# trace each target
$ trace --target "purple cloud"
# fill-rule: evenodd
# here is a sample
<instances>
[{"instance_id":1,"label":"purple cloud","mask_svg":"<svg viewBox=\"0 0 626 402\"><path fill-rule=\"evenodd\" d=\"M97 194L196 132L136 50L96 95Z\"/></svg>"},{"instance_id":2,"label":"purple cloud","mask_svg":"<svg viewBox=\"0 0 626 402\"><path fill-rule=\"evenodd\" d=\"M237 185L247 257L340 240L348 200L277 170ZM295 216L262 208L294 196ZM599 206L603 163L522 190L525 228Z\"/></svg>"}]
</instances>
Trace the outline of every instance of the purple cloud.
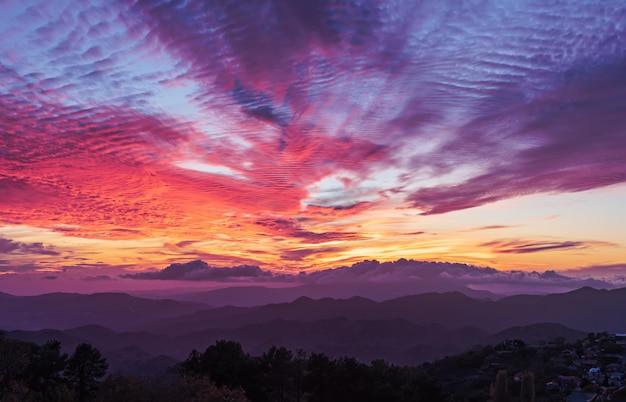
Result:
<instances>
[{"instance_id":1,"label":"purple cloud","mask_svg":"<svg viewBox=\"0 0 626 402\"><path fill-rule=\"evenodd\" d=\"M343 251L347 249L346 247L321 247L319 248L295 249L287 250L283 251L281 255L281 259L289 261L300 261L307 257L312 256L316 254L333 253Z\"/></svg>"},{"instance_id":2,"label":"purple cloud","mask_svg":"<svg viewBox=\"0 0 626 402\"><path fill-rule=\"evenodd\" d=\"M302 239L302 243L309 244L315 244L338 240L348 241L353 240L361 240L365 238L364 236L354 232L330 232L330 231L319 233L303 230L299 223L291 219L267 219L263 220L258 220L254 222L257 225L270 229L275 236L287 236Z\"/></svg>"},{"instance_id":3,"label":"purple cloud","mask_svg":"<svg viewBox=\"0 0 626 402\"><path fill-rule=\"evenodd\" d=\"M305 274L298 275L298 280L311 284L328 284L389 283L407 285L412 284L413 292L422 291L446 290L468 288L486 290L502 294L556 292L572 290L585 286L591 286L597 288L613 288L624 284L624 280L610 279L596 279L571 275L566 275L550 270L544 272L515 270L511 271L502 271L487 267L478 267L465 264L441 262L430 262L401 259L394 262L363 261L352 265Z\"/></svg>"},{"instance_id":4,"label":"purple cloud","mask_svg":"<svg viewBox=\"0 0 626 402\"><path fill-rule=\"evenodd\" d=\"M460 134L448 141L440 151L444 154L459 153L460 159L453 162L471 165L481 160L488 165L483 172L459 183L419 189L407 198L415 208L422 209L424 214L436 214L474 207L508 198L535 193L552 193L575 192L626 182L626 138L621 130L626 123L624 114L618 112L626 100L626 80L622 73L626 65L623 61L607 61L609 64L589 70L588 66L577 66L563 73L551 88L529 98L527 89L518 88L517 93L503 99L499 96L485 101L490 110L460 129ZM506 130L499 130L506 121Z\"/></svg>"},{"instance_id":5,"label":"purple cloud","mask_svg":"<svg viewBox=\"0 0 626 402\"><path fill-rule=\"evenodd\" d=\"M89 276L81 278L81 280L86 281L92 282L103 281L110 281L114 280L113 278L108 275L97 275L95 276Z\"/></svg>"},{"instance_id":6,"label":"purple cloud","mask_svg":"<svg viewBox=\"0 0 626 402\"><path fill-rule=\"evenodd\" d=\"M133 274L124 274L119 276L123 278L151 280L178 280L201 281L218 281L257 280L271 280L274 274L269 271L265 271L257 266L245 265L230 267L213 267L200 260L197 260L185 263L175 263L170 265L163 270L151 272L144 272Z\"/></svg>"},{"instance_id":7,"label":"purple cloud","mask_svg":"<svg viewBox=\"0 0 626 402\"><path fill-rule=\"evenodd\" d=\"M610 282L625 285L626 283L626 263L621 264L597 265L573 268L563 271L566 274L573 277L586 278L598 278Z\"/></svg>"},{"instance_id":8,"label":"purple cloud","mask_svg":"<svg viewBox=\"0 0 626 402\"><path fill-rule=\"evenodd\" d=\"M552 250L565 249L582 249L594 246L615 246L616 244L606 242L590 241L563 241L559 242L555 241L536 241L514 240L497 240L480 244L479 247L486 247L490 248L492 252L506 254L519 254L532 253Z\"/></svg>"},{"instance_id":9,"label":"purple cloud","mask_svg":"<svg viewBox=\"0 0 626 402\"><path fill-rule=\"evenodd\" d=\"M25 254L50 255L60 255L60 253L53 248L53 247L49 245L47 246L40 242L30 243L17 242L7 238L0 237L0 254L8 254L12 253Z\"/></svg>"},{"instance_id":10,"label":"purple cloud","mask_svg":"<svg viewBox=\"0 0 626 402\"><path fill-rule=\"evenodd\" d=\"M58 276L54 275L46 275L40 278L43 280L54 280L58 279Z\"/></svg>"},{"instance_id":11,"label":"purple cloud","mask_svg":"<svg viewBox=\"0 0 626 402\"><path fill-rule=\"evenodd\" d=\"M0 272L12 272L21 273L34 272L38 269L42 268L42 266L34 263L20 264L12 264L10 263L6 265L0 265Z\"/></svg>"},{"instance_id":12,"label":"purple cloud","mask_svg":"<svg viewBox=\"0 0 626 402\"><path fill-rule=\"evenodd\" d=\"M368 139L385 149L404 150L422 140L434 141L433 129L443 127L450 135L436 139L437 146L430 152L413 154L408 162L395 159L392 153L380 163L407 169L403 180L412 185L421 174L437 177L461 169L475 173L459 182L416 189L406 199L425 214L435 214L473 207L524 194L585 191L626 181L624 166L626 144L622 129L626 122L622 110L626 96L623 49L625 41L615 26L606 21L626 14L624 6L558 4L534 5L530 14L522 4L515 6L517 18L511 21L508 7L491 2L475 8L468 3L406 4L376 1L335 3L324 1L311 5L304 1L287 2L266 0L247 8L232 9L219 2L209 6L201 1L188 3L193 13L169 3L140 3L135 9L170 52L190 64L189 75L205 77L206 91L198 94L198 100L209 107L223 107L231 111L233 101L245 115L275 127L275 150L284 151L287 144L312 134L303 127L315 125L326 131L354 132L368 127ZM372 84L379 102L368 104L347 94L360 88L341 81L341 73L348 71ZM333 126L322 117L329 107L359 123ZM246 29L218 30L220 37L207 34L206 26L218 27L233 24ZM577 21L582 13L588 22L583 28ZM559 24L546 23L558 14ZM341 168L352 169L346 162Z\"/></svg>"},{"instance_id":13,"label":"purple cloud","mask_svg":"<svg viewBox=\"0 0 626 402\"><path fill-rule=\"evenodd\" d=\"M626 278L613 277L602 279L596 279L573 273L564 274L549 270L543 272L533 271L502 271L487 267L479 267L461 263L431 262L401 259L393 262L379 262L375 260L367 260L351 265L307 273L291 274L275 274L263 270L257 266L213 267L199 260L183 263L172 264L161 271L157 271L119 275L123 278L139 280L170 280L238 282L256 282L260 283L275 282L312 287L319 286L323 289L325 285L340 285L350 289L370 289L370 285L382 285L387 284L404 289L409 293L473 289L486 290L502 294L558 292L571 290L586 286L598 288L613 288L626 284ZM289 258L303 257L297 253Z\"/></svg>"}]
</instances>

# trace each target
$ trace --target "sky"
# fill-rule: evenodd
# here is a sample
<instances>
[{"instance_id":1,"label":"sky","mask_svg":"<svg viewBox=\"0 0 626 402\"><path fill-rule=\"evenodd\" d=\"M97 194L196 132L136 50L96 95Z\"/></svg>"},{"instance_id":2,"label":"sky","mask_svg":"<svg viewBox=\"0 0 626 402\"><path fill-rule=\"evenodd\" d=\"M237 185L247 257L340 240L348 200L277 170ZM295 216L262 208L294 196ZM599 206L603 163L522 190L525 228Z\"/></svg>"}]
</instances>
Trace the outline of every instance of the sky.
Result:
<instances>
[{"instance_id":1,"label":"sky","mask_svg":"<svg viewBox=\"0 0 626 402\"><path fill-rule=\"evenodd\" d=\"M619 1L383 0L135 1L16 1L0 0L0 292L32 292L174 286L166 280L151 280L166 268L199 260L234 281L268 276L284 278L352 265L364 260L395 261L399 259L459 263L511 272L556 272L609 279L626 273L626 2ZM193 286L206 286L224 276L211 275Z\"/></svg>"}]
</instances>

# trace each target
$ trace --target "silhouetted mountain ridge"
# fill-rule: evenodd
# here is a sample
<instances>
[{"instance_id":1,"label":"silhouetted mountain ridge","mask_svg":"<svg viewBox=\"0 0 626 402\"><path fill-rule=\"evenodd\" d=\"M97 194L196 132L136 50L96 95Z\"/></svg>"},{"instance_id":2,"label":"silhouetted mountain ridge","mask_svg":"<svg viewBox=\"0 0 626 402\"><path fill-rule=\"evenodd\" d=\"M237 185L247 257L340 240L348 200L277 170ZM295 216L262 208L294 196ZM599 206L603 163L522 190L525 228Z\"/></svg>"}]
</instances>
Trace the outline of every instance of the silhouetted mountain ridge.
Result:
<instances>
[{"instance_id":1,"label":"silhouetted mountain ridge","mask_svg":"<svg viewBox=\"0 0 626 402\"><path fill-rule=\"evenodd\" d=\"M51 293L35 296L12 296L4 299L0 306L0 328L11 329L26 329L35 330L45 328L54 328L61 329L90 324L98 324L119 330L134 329L149 321L170 317L185 315L208 307L202 304L164 299L160 300L141 298L122 293L101 293L89 294L67 293Z\"/></svg>"},{"instance_id":2,"label":"silhouetted mountain ridge","mask_svg":"<svg viewBox=\"0 0 626 402\"><path fill-rule=\"evenodd\" d=\"M376 301L381 301L408 295L425 293L458 291L474 298L486 298L497 299L503 297L490 292L481 290L474 290L463 286L450 283L437 284L433 283L415 283L415 281L383 283L361 282L323 283L306 284L289 287L237 286L204 291L169 292L167 297L188 301L198 302L217 307L229 305L234 306L251 307L265 304L293 302L300 297L308 297L312 299L319 299L327 297L338 299L347 299L353 297L363 297Z\"/></svg>"},{"instance_id":3,"label":"silhouetted mountain ridge","mask_svg":"<svg viewBox=\"0 0 626 402\"><path fill-rule=\"evenodd\" d=\"M572 292L539 296L519 295L496 300L472 298L460 292L428 293L401 297L378 302L359 296L346 299L300 297L289 303L276 303L253 307L237 307L205 308L201 305L167 300L159 301L115 293L88 295L58 293L33 297L5 296L0 304L0 327L10 330L26 322L25 328L44 328L50 323L59 328L72 328L67 330L13 331L9 335L38 342L54 339L72 347L81 342L89 342L113 354L120 365L138 356L147 361L160 355L173 359L184 359L192 349L202 350L220 338L240 341L250 352L261 353L274 344L320 352L335 356L346 354L362 359L381 358L400 363L414 363L461 351L478 343L494 343L506 338L519 338L533 342L538 340L560 336L570 339L586 332L624 332L626 320L626 289L606 290L584 288Z\"/></svg>"},{"instance_id":4,"label":"silhouetted mountain ridge","mask_svg":"<svg viewBox=\"0 0 626 402\"><path fill-rule=\"evenodd\" d=\"M212 327L233 328L243 325L270 321L276 319L293 319L310 321L339 316L344 316L352 320L373 319L403 319L420 324L438 324L450 329L466 326L473 326L489 331L498 331L510 327L549 322L557 323L583 331L623 331L626 320L626 312L618 306L626 304L626 293L623 289L609 290L598 290L590 288L561 294L512 296L498 300L474 299L459 292L439 293L427 293L377 302L365 298L337 299L326 298L315 300L304 296L290 303L280 303L254 307L227 307L198 311L188 316L160 320L144 326L145 330L175 334L196 331Z\"/></svg>"}]
</instances>

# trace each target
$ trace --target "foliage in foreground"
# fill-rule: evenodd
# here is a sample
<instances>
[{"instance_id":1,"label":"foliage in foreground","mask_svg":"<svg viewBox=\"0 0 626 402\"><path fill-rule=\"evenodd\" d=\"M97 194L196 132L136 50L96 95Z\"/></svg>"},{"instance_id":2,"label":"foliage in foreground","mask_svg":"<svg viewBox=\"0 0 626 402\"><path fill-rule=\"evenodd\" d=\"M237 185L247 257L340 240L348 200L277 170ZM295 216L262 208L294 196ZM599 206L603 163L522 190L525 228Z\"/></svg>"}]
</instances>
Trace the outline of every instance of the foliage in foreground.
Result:
<instances>
[{"instance_id":1,"label":"foliage in foreground","mask_svg":"<svg viewBox=\"0 0 626 402\"><path fill-rule=\"evenodd\" d=\"M624 347L616 344L605 334L590 334L588 338L567 345L562 339L541 347L530 347L520 340L508 340L497 345L476 348L463 354L449 357L415 367L393 365L379 359L367 364L350 357L332 358L322 353L293 352L283 347L272 347L260 356L249 356L238 342L222 340L208 347L204 352L192 351L186 360L159 376L133 377L115 373L102 380L108 367L106 361L97 349L87 344L79 345L71 357L61 353L61 344L53 340L40 346L33 343L4 338L0 335L0 401L91 401L182 402L186 401L231 402L351 402L403 401L482 402L486 400L516 402L561 402L570 390L547 389L546 385L557 377L571 374L573 358L563 356L580 355L596 350L603 352L598 359L600 364L612 364L614 359L626 355ZM601 393L601 387L583 380L581 387ZM611 391L615 397L623 390Z\"/></svg>"}]
</instances>

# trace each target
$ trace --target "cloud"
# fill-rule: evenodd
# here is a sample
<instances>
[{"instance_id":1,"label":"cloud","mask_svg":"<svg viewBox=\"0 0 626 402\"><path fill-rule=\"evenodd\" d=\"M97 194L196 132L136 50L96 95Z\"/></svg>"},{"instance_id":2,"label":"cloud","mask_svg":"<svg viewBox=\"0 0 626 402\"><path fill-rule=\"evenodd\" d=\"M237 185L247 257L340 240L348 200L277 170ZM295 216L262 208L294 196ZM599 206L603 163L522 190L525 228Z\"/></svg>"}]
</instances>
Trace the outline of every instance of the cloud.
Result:
<instances>
[{"instance_id":1,"label":"cloud","mask_svg":"<svg viewBox=\"0 0 626 402\"><path fill-rule=\"evenodd\" d=\"M573 268L562 271L569 276L588 279L591 278L595 278L618 284L626 285L626 263L619 264L597 265Z\"/></svg>"},{"instance_id":2,"label":"cloud","mask_svg":"<svg viewBox=\"0 0 626 402\"><path fill-rule=\"evenodd\" d=\"M96 270L118 270L126 268L134 265L132 264L127 264L115 265L107 264L102 262L98 262L92 263L87 262L83 263L77 263L70 265L65 264L60 267L65 271L73 270L73 271Z\"/></svg>"},{"instance_id":3,"label":"cloud","mask_svg":"<svg viewBox=\"0 0 626 402\"><path fill-rule=\"evenodd\" d=\"M53 256L60 255L60 252L56 251L53 246L47 246L39 242L31 243L17 242L7 238L0 237L0 254L25 254L48 255Z\"/></svg>"},{"instance_id":4,"label":"cloud","mask_svg":"<svg viewBox=\"0 0 626 402\"><path fill-rule=\"evenodd\" d=\"M301 239L301 243L315 244L341 240L342 241L362 240L366 237L355 232L326 232L318 233L304 230L299 223L292 219L264 219L255 221L255 224L270 229L275 236L281 236L292 237L297 239Z\"/></svg>"},{"instance_id":5,"label":"cloud","mask_svg":"<svg viewBox=\"0 0 626 402\"><path fill-rule=\"evenodd\" d=\"M306 260L304 248L329 242L375 242L379 238L360 233L355 222L378 206L406 205L426 215L447 213L524 195L580 192L626 182L625 106L626 102L626 41L621 26L626 7L618 2L486 2L459 1L417 2L389 0L356 1L260 0L243 7L205 0L116 2L106 7L76 0L65 6L53 0L24 8L6 5L14 14L0 33L0 68L0 208L3 222L54 230L68 236L111 240L166 238L189 252L192 244L181 239L229 237L249 250L269 238L276 240L260 256L265 263ZM588 243L502 244L498 252L523 253L583 247ZM55 249L33 243L28 253L54 256ZM379 218L382 226L395 218L388 212Z\"/></svg>"},{"instance_id":6,"label":"cloud","mask_svg":"<svg viewBox=\"0 0 626 402\"><path fill-rule=\"evenodd\" d=\"M110 281L114 280L113 278L108 275L97 275L95 276L89 276L81 278L81 280L86 281L94 282L99 281Z\"/></svg>"},{"instance_id":7,"label":"cloud","mask_svg":"<svg viewBox=\"0 0 626 402\"><path fill-rule=\"evenodd\" d=\"M479 247L486 247L490 248L492 252L504 254L519 254L532 253L552 250L565 249L582 249L594 246L615 246L616 244L607 242L589 241L563 241L559 242L555 241L535 241L513 240L497 240L480 244Z\"/></svg>"},{"instance_id":8,"label":"cloud","mask_svg":"<svg viewBox=\"0 0 626 402\"><path fill-rule=\"evenodd\" d=\"M469 166L478 162L477 158L488 158L487 167L478 174L459 183L419 189L407 198L415 208L422 209L424 214L436 214L474 207L500 200L529 194L579 192L626 182L626 170L621 162L626 156L626 140L621 133L626 117L616 112L623 104L626 94L626 80L621 73L626 66L623 60L607 60L607 64L590 71L587 66L574 66L537 97L528 98L529 88L523 87L508 89L509 93L504 99L501 93L485 101L485 107L491 108L461 129L462 134L449 140L441 151L445 154L458 152ZM507 125L506 131L495 134L503 124Z\"/></svg>"},{"instance_id":9,"label":"cloud","mask_svg":"<svg viewBox=\"0 0 626 402\"><path fill-rule=\"evenodd\" d=\"M175 263L170 265L162 270L153 272L144 272L132 274L124 274L119 276L123 278L151 280L178 280L201 281L224 281L257 280L271 280L275 274L263 270L257 266L245 265L230 267L213 267L204 262L199 260L195 260L187 263Z\"/></svg>"},{"instance_id":10,"label":"cloud","mask_svg":"<svg viewBox=\"0 0 626 402\"><path fill-rule=\"evenodd\" d=\"M518 225L490 225L486 226L483 226L469 229L468 231L480 231L489 230L506 229L516 227L518 227Z\"/></svg>"},{"instance_id":11,"label":"cloud","mask_svg":"<svg viewBox=\"0 0 626 402\"><path fill-rule=\"evenodd\" d=\"M471 289L487 290L502 294L560 292L571 290L586 286L598 288L613 288L621 286L626 282L626 278L614 276L599 279L577 274L564 274L550 269L543 272L514 270L510 271L497 270L489 267L479 267L461 263L431 262L401 259L393 262L379 262L375 260L367 260L351 265L311 272L301 272L297 274L282 273L278 274L263 270L257 266L212 267L200 260L183 263L175 263L159 271L123 274L121 278L140 280L170 280L267 283L268 282L289 283L309 286L341 285L352 289L363 286L388 284L392 286L399 285L414 292L426 292ZM284 258L295 259L310 255L305 252L297 252Z\"/></svg>"},{"instance_id":12,"label":"cloud","mask_svg":"<svg viewBox=\"0 0 626 402\"><path fill-rule=\"evenodd\" d=\"M319 248L315 248L295 249L285 250L281 255L281 259L289 261L301 261L305 259L319 254L334 253L346 250L348 248L342 247L323 247Z\"/></svg>"},{"instance_id":13,"label":"cloud","mask_svg":"<svg viewBox=\"0 0 626 402\"><path fill-rule=\"evenodd\" d=\"M623 280L607 280L565 275L552 270L548 270L543 272L514 270L510 271L498 270L488 267L478 267L466 264L441 262L430 262L401 259L397 261L381 263L375 260L368 260L348 266L314 272L298 276L299 280L306 283L321 284L342 283L346 284L367 283L377 283L414 284L415 288L427 291L435 289L455 289L468 288L489 290L495 293L509 294L520 293L535 293L539 290L544 291L565 291L587 286L599 288L612 288L624 284Z\"/></svg>"},{"instance_id":14,"label":"cloud","mask_svg":"<svg viewBox=\"0 0 626 402\"><path fill-rule=\"evenodd\" d=\"M20 244L19 242L15 242L9 239L1 238L0 239L0 253L6 254L13 251L21 249L20 248Z\"/></svg>"},{"instance_id":15,"label":"cloud","mask_svg":"<svg viewBox=\"0 0 626 402\"><path fill-rule=\"evenodd\" d=\"M18 264L10 263L6 265L0 265L0 272L9 273L23 273L36 272L42 267L39 265L34 263Z\"/></svg>"},{"instance_id":16,"label":"cloud","mask_svg":"<svg viewBox=\"0 0 626 402\"><path fill-rule=\"evenodd\" d=\"M54 280L58 279L58 276L54 275L46 275L41 278L43 280Z\"/></svg>"}]
</instances>

